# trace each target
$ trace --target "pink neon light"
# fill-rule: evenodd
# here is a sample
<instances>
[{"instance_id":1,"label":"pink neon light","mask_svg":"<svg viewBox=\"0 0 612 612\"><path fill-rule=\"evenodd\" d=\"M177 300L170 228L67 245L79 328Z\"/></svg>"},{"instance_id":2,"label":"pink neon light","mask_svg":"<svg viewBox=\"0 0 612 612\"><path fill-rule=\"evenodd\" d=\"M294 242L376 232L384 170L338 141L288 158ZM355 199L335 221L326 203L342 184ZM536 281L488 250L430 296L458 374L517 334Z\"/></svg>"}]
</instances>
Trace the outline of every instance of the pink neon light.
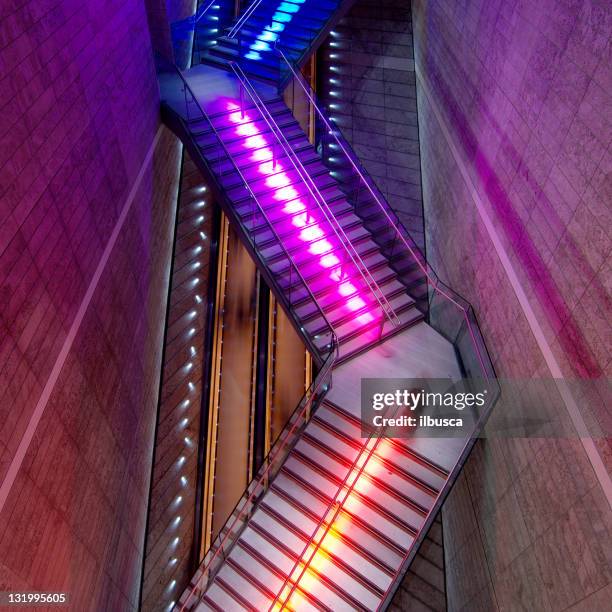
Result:
<instances>
[{"instance_id":1,"label":"pink neon light","mask_svg":"<svg viewBox=\"0 0 612 612\"><path fill-rule=\"evenodd\" d=\"M322 230L317 226L313 226L304 229L300 232L299 236L302 241L310 242L322 238L324 235Z\"/></svg>"},{"instance_id":2,"label":"pink neon light","mask_svg":"<svg viewBox=\"0 0 612 612\"><path fill-rule=\"evenodd\" d=\"M317 255L322 254L332 249L331 243L327 239L323 239L318 241L311 244L308 250L313 254Z\"/></svg>"},{"instance_id":3,"label":"pink neon light","mask_svg":"<svg viewBox=\"0 0 612 612\"><path fill-rule=\"evenodd\" d=\"M306 210L306 206L302 202L298 200L287 202L283 208L283 211L291 214L301 212Z\"/></svg>"},{"instance_id":4,"label":"pink neon light","mask_svg":"<svg viewBox=\"0 0 612 612\"><path fill-rule=\"evenodd\" d=\"M266 180L266 185L270 187L283 187L287 186L290 182L289 177L283 172L279 172L276 174L270 174L273 171L271 162L267 162L269 168L266 173L270 175ZM278 170L278 163L277 168Z\"/></svg>"},{"instance_id":5,"label":"pink neon light","mask_svg":"<svg viewBox=\"0 0 612 612\"><path fill-rule=\"evenodd\" d=\"M320 262L323 267L327 268L329 268L340 265L340 261L335 255L331 254L328 254L321 258Z\"/></svg>"},{"instance_id":6,"label":"pink neon light","mask_svg":"<svg viewBox=\"0 0 612 612\"><path fill-rule=\"evenodd\" d=\"M342 282L339 286L339 291L340 295L345 296L345 297L353 294L356 290L355 286L349 281L344 281L346 282Z\"/></svg>"},{"instance_id":7,"label":"pink neon light","mask_svg":"<svg viewBox=\"0 0 612 612\"><path fill-rule=\"evenodd\" d=\"M282 211L291 216L291 223L298 228L303 228L297 236L308 246L308 252L321 256L319 262L322 268L328 270L328 278L338 284L338 294L343 297L353 296L346 301L346 307L351 311L356 312L364 309L367 305L364 299L357 294L357 288L351 281L347 273L341 270L341 263L337 256L330 252L333 248L324 231L315 218L308 213L306 204L301 200L300 195L291 184L291 180L281 161L273 162L273 152L265 137L258 132L258 128L249 115L241 112L238 103L228 100L229 120L236 125L236 133L246 137L243 142L246 149L254 149L250 159L260 163L256 171L266 176L265 183L268 187L276 189L273 198L284 204ZM374 317L369 311L355 317L358 322L365 325L373 321Z\"/></svg>"}]
</instances>

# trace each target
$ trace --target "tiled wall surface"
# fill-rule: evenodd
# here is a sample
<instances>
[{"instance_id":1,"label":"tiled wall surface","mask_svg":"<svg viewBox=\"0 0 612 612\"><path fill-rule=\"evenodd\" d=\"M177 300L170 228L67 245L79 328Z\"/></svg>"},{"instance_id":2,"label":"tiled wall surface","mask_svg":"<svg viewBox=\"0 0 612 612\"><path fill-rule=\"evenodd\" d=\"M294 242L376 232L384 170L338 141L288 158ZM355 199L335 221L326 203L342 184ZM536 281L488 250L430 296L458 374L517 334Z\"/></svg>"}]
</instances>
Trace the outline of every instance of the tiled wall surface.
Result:
<instances>
[{"instance_id":1,"label":"tiled wall surface","mask_svg":"<svg viewBox=\"0 0 612 612\"><path fill-rule=\"evenodd\" d=\"M3 482L37 404L141 167L143 171L131 208L101 276L0 515L0 589L68 591L73 609L130 610L136 606L142 557L145 518L171 238L170 214L173 207L179 150L176 140L164 129L150 162L142 167L158 128L158 96L144 6L140 0L110 0L93 2L24 0L0 5L0 135L0 482Z\"/></svg>"},{"instance_id":2,"label":"tiled wall surface","mask_svg":"<svg viewBox=\"0 0 612 612\"><path fill-rule=\"evenodd\" d=\"M612 25L609 5L597 2L415 2L413 8L428 258L442 278L474 304L499 377L552 377L542 347L549 346L565 377L602 378L610 375L610 199L610 94L612 87L609 32ZM610 597L611 510L582 443L575 436L564 439L488 439L478 444L443 510L449 606L454 610L602 610ZM545 342L538 344L460 169L468 174L530 305ZM589 426L609 432L609 408L596 392L577 400L578 409ZM564 403L557 397L546 400L571 428ZM602 438L595 440L601 458L610 467L609 449ZM494 410L498 413L517 407L507 395Z\"/></svg>"},{"instance_id":3,"label":"tiled wall surface","mask_svg":"<svg viewBox=\"0 0 612 612\"><path fill-rule=\"evenodd\" d=\"M394 209L419 246L423 246L423 224L418 130L410 3L397 0L358 0L324 43L320 52L322 70L319 95L358 156L360 161Z\"/></svg>"}]
</instances>

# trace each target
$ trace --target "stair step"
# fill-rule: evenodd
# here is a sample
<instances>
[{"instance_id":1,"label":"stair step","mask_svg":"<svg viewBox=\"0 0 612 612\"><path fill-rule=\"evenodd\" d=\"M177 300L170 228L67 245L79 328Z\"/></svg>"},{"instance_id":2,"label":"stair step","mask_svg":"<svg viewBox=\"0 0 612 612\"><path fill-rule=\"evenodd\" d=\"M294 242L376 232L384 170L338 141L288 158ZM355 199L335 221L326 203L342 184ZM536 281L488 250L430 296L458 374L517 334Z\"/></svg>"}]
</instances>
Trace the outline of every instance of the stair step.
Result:
<instances>
[{"instance_id":1,"label":"stair step","mask_svg":"<svg viewBox=\"0 0 612 612\"><path fill-rule=\"evenodd\" d=\"M343 534L336 533L332 543L327 536L321 543L322 550L331 557L334 563L346 564L355 572L371 584L371 588L384 591L390 583L392 572L371 556L368 551L346 539ZM263 509L268 516L265 524L260 522L267 529L275 533L286 532L289 539L294 539L303 549L306 543L310 540L317 527L318 523L295 508L297 515L282 515L266 505Z\"/></svg>"},{"instance_id":2,"label":"stair step","mask_svg":"<svg viewBox=\"0 0 612 612\"><path fill-rule=\"evenodd\" d=\"M255 180L249 181L248 185L250 189L243 185L241 180L237 173L224 175L222 179L222 184L231 200L236 201L251 197L250 192L254 193L257 198L264 198L269 202L275 200L278 204L279 190L294 186L301 187L300 193L305 195L309 193L297 171L293 169L286 170L278 166L276 171L267 175L263 175ZM319 170L316 176L311 177L319 189L323 189L334 184L334 179L328 175L324 168Z\"/></svg>"},{"instance_id":3,"label":"stair step","mask_svg":"<svg viewBox=\"0 0 612 612\"><path fill-rule=\"evenodd\" d=\"M297 210L294 212L285 212L281 209L281 214L275 215L272 219L272 215L269 216L271 223L277 222L279 227L282 224L287 226L287 229L278 230L275 223L275 228L276 232L280 237L287 236L300 232L304 229L317 227L319 222L315 215L318 213L318 207L313 204L311 206L307 206L302 210ZM344 231L348 231L357 227L362 227L361 220L353 213L351 208L341 201L339 206L329 206L332 214ZM262 222L261 224L254 226L249 226L251 233L257 240L257 242L262 248L266 246L267 241L272 241L276 240L275 235L267 224ZM298 225L296 217L303 219L306 213L308 221L305 225Z\"/></svg>"},{"instance_id":4,"label":"stair step","mask_svg":"<svg viewBox=\"0 0 612 612\"><path fill-rule=\"evenodd\" d=\"M380 320L376 320L367 326L364 326L345 336L339 339L339 343L341 348L341 355L343 358L349 355L353 355L358 351L369 345L378 338L378 331L380 327ZM402 325L398 329L402 330L423 320L423 315L417 308L409 308L400 317ZM385 336L393 332L398 332L397 328L389 330L388 322L386 324L387 329ZM364 337L367 338L368 334L376 332L375 338L370 338L364 343Z\"/></svg>"},{"instance_id":5,"label":"stair step","mask_svg":"<svg viewBox=\"0 0 612 612\"><path fill-rule=\"evenodd\" d=\"M311 16L311 11L309 7L307 17L300 15L299 22L295 21L283 22L275 19L271 19L272 13L265 15L254 14L247 20L246 25L251 29L261 28L261 30L273 23L283 23L285 26L281 36L287 35L296 30L319 32L329 17L329 14L317 13L313 13L314 17Z\"/></svg>"},{"instance_id":6,"label":"stair step","mask_svg":"<svg viewBox=\"0 0 612 612\"><path fill-rule=\"evenodd\" d=\"M206 602L214 605L214 609L221 612L232 610L232 612L252 612L248 606L242 604L234 595L229 593L218 581L214 581L206 593Z\"/></svg>"},{"instance_id":7,"label":"stair step","mask_svg":"<svg viewBox=\"0 0 612 612\"><path fill-rule=\"evenodd\" d=\"M342 537L359 545L367 554L384 568L388 568L389 572L400 564L404 551L373 526L365 523L357 516L349 514L344 508L341 512L340 518L346 525L350 524L350 528L343 529ZM322 477L322 481L318 483L302 480L299 475L300 469L300 463L298 459L290 457L283 469L283 474L290 480L300 482L302 487L309 492L310 498L306 497L310 502L314 499L323 504L323 508L328 506L338 487L332 482ZM311 511L312 506L304 507L299 500L289 500L289 498L282 498L290 507L294 507L306 516L310 518L313 524L320 520L321 514L317 515ZM326 487L328 487L328 494L321 493ZM317 472L313 477L317 478ZM277 495L281 495L279 490Z\"/></svg>"},{"instance_id":8,"label":"stair step","mask_svg":"<svg viewBox=\"0 0 612 612\"><path fill-rule=\"evenodd\" d=\"M281 47L284 51L289 50L301 52L306 47L311 35L302 34L302 37L291 34L287 36L285 31L279 37ZM276 33L268 26L261 29L255 29L246 24L241 30L243 43L250 43L255 41L260 36L266 32ZM226 45L238 46L238 39L229 39L224 35L223 39ZM229 29L226 31L229 33Z\"/></svg>"},{"instance_id":9,"label":"stair step","mask_svg":"<svg viewBox=\"0 0 612 612\"><path fill-rule=\"evenodd\" d=\"M293 259L305 279L313 275L319 277L319 284L323 283L327 284L333 283L337 286L337 281L333 281L328 274L324 274L326 269L321 265L319 260L326 255L336 255L341 262L346 261L342 269L350 272L349 277L358 277L359 275L348 256L344 259L345 253L343 248L338 245L338 240L333 233L329 240L329 246L321 245L320 251L316 254L306 251L298 252ZM370 235L364 232L360 237L352 242L353 251L363 260L370 253L379 250ZM284 279L284 273L289 271L289 265L284 254L280 252L271 256L267 260L270 270ZM287 284L292 282L287 278Z\"/></svg>"},{"instance_id":10,"label":"stair step","mask_svg":"<svg viewBox=\"0 0 612 612\"><path fill-rule=\"evenodd\" d=\"M380 284L390 275L396 276L396 273L389 267L386 259L378 249L370 249L366 252L361 254L362 261L370 272L375 280ZM305 280L309 281L312 292L317 298L326 299L330 299L329 294L331 293L337 295L337 283L331 284L322 282L320 278L320 271L316 271L313 276L305 276ZM290 285L286 285L286 291L293 292L293 298L292 302L296 308L303 306L311 300L307 292L305 292L298 281ZM332 300L336 296L332 296Z\"/></svg>"},{"instance_id":11,"label":"stair step","mask_svg":"<svg viewBox=\"0 0 612 612\"><path fill-rule=\"evenodd\" d=\"M340 296L336 293L328 293L322 298L317 295L317 302L331 320L334 319L334 311L345 308L348 300L352 298L361 296L368 289L362 288L357 288L355 292L346 296ZM389 274L386 278L383 283L378 283L379 287L387 299L406 292L404 286L396 280L393 274ZM295 309L300 319L306 323L314 316L318 313L318 308L314 308L310 300L303 305Z\"/></svg>"},{"instance_id":12,"label":"stair step","mask_svg":"<svg viewBox=\"0 0 612 612\"><path fill-rule=\"evenodd\" d=\"M210 130L210 123L212 120L215 124L219 118L227 117L234 110L207 110L207 118L201 117L194 117L187 121L190 131L195 134L199 134L201 130L205 131ZM278 97L274 97L267 101L268 108L272 116L277 117L281 115L286 115L293 116L282 98ZM243 101L245 114L257 109L250 99L246 98ZM236 101L239 105L239 100Z\"/></svg>"},{"instance_id":13,"label":"stair step","mask_svg":"<svg viewBox=\"0 0 612 612\"><path fill-rule=\"evenodd\" d=\"M214 580L220 580L228 585L234 590L239 593L257 610L267 610L272 603L274 596L269 597L265 591L261 589L251 580L232 567L229 563L225 563Z\"/></svg>"},{"instance_id":14,"label":"stair step","mask_svg":"<svg viewBox=\"0 0 612 612\"><path fill-rule=\"evenodd\" d=\"M249 547L245 545L244 539L240 538L237 545L232 550L229 557L229 561L236 567L240 568L249 574L253 582L259 585L263 585L271 593L275 594L282 587L282 579L277 572L273 571L264 564L260 562L259 558L251 552Z\"/></svg>"},{"instance_id":15,"label":"stair step","mask_svg":"<svg viewBox=\"0 0 612 612\"><path fill-rule=\"evenodd\" d=\"M334 465L325 454L308 443L303 443L301 450L297 451L295 456L299 459L299 463L291 464L290 470L311 486L328 501L325 505L311 493L306 493L303 487L295 485L283 474L283 479L280 475L275 479L274 487L286 491L290 496L292 491L305 507L309 507L316 502L325 508L333 499L336 494L338 487L346 475L348 466L342 464ZM358 495L352 494L344 505L344 510L349 516L358 518L381 534L384 539L405 550L412 544L416 533L414 527L378 506L365 501ZM336 475L329 471L330 467L335 471ZM321 465L318 461L325 461L325 465ZM305 456L304 451L313 453ZM339 478L336 474L343 474Z\"/></svg>"},{"instance_id":16,"label":"stair step","mask_svg":"<svg viewBox=\"0 0 612 612\"><path fill-rule=\"evenodd\" d=\"M362 299L366 302L366 306L356 311L349 311L345 310L344 316L338 320L334 319L331 323L341 343L344 338L354 333L359 333L361 327L366 327L370 322L359 322L360 315L371 314L373 322L381 323L385 316L380 305L372 295L367 295ZM413 308L415 302L408 295L403 292L387 301L398 316L408 310ZM326 326L321 326L317 320L311 323L309 322L304 325L307 331L313 335L320 335L325 333ZM326 314L329 320L329 315Z\"/></svg>"},{"instance_id":17,"label":"stair step","mask_svg":"<svg viewBox=\"0 0 612 612\"><path fill-rule=\"evenodd\" d=\"M384 481L384 485L404 496L410 499L411 503L418 507L425 512L429 511L435 501L438 491L426 489L421 482L413 478L411 473L403 470L396 465L397 457L397 451L383 439L363 472L374 481ZM324 420L325 412L318 411L314 422L320 425L323 432L333 431L335 436L339 435L339 431L330 425L328 421ZM360 438L350 438L346 436L347 443L354 447L360 447ZM322 435L329 435L328 432Z\"/></svg>"},{"instance_id":18,"label":"stair step","mask_svg":"<svg viewBox=\"0 0 612 612\"><path fill-rule=\"evenodd\" d=\"M343 575L342 583L348 581L353 583L350 591L355 594L355 587L361 591L365 588L364 595L371 596L373 592L379 599L391 581L391 576L381 570L365 556L345 544L341 538L327 535L323 540L318 554L335 567L339 567ZM296 558L301 555L306 545L312 538L319 522L305 522L306 517L302 514L297 512L291 516L278 514L269 508L264 513L258 513L257 524L261 529L273 535L290 549Z\"/></svg>"},{"instance_id":19,"label":"stair step","mask_svg":"<svg viewBox=\"0 0 612 612\"><path fill-rule=\"evenodd\" d=\"M316 184L331 184L325 166L317 159L312 160L303 168L297 165L293 166L289 158L278 159L275 167L271 160L265 168L267 172L263 174L258 166L239 167L240 171L246 181L256 195L264 195L269 192L290 185L303 182L300 173L306 172ZM221 176L221 184L230 191L237 185L243 185L242 180L238 172L227 172Z\"/></svg>"},{"instance_id":20,"label":"stair step","mask_svg":"<svg viewBox=\"0 0 612 612\"><path fill-rule=\"evenodd\" d=\"M415 452L409 445L410 439L393 438L385 440L385 446L392 447L388 458L397 468L409 474L417 481L422 483L428 489L435 494L443 487L446 481L447 475L443 470ZM361 427L359 417L351 414L345 410L326 401L318 409L316 415L332 425L346 430L348 435L355 438L361 435Z\"/></svg>"},{"instance_id":21,"label":"stair step","mask_svg":"<svg viewBox=\"0 0 612 612\"><path fill-rule=\"evenodd\" d=\"M348 266L351 267L351 261L348 248L344 243L343 237L336 227L332 228L320 212L306 218L312 219L311 227L306 229L296 228L289 222L278 222L275 228L277 232L287 232L288 240L283 243L284 250L291 254L298 266L302 262L319 261L324 253L335 253L340 261L346 261ZM371 240L369 232L360 224L344 230L344 235L353 246L357 246L363 242ZM285 259L283 253L278 246L275 242L272 246L260 250L270 265L277 261ZM313 248L321 241L326 241L332 246L319 245L316 251L310 251L311 244ZM312 232L312 238L308 238L308 232ZM304 240L300 237L305 231Z\"/></svg>"},{"instance_id":22,"label":"stair step","mask_svg":"<svg viewBox=\"0 0 612 612\"><path fill-rule=\"evenodd\" d=\"M193 127L196 142L200 148L205 148L212 145L219 146L219 138L226 145L231 142L240 141L242 146L238 153L251 149L244 144L245 136L237 130L239 125L247 126L252 132L249 136L263 136L268 146L272 146L275 140L270 128L263 118L257 115L255 110L245 110L245 120L238 123L230 122L227 114L213 119L216 135L209 123L202 122L196 123ZM289 130L300 125L289 112L275 114L274 119L283 130ZM246 120L246 114L251 120Z\"/></svg>"},{"instance_id":23,"label":"stair step","mask_svg":"<svg viewBox=\"0 0 612 612\"><path fill-rule=\"evenodd\" d=\"M324 575L320 573L316 589L308 588L308 595L332 610L339 609L345 609L337 606L346 606L347 602L352 603L356 602L351 594L351 590L355 591L358 587L358 582L340 568L329 564L329 568ZM265 541L271 546L281 551L286 555L291 555L292 565L298 560L298 555L300 551L294 551L287 547L285 543L278 539L278 534L272 534L253 523L251 529L257 533L263 541ZM338 585L351 581L348 586L352 589L345 589ZM289 574L288 570L285 574Z\"/></svg>"},{"instance_id":24,"label":"stair step","mask_svg":"<svg viewBox=\"0 0 612 612\"><path fill-rule=\"evenodd\" d=\"M291 200L280 202L274 198L262 203L263 207L271 221L282 220L286 220L288 216L284 209L293 202L298 200L307 206L318 208L313 201L309 203L310 193L305 186L295 187L296 196ZM334 182L328 186L319 189L321 196L332 210L337 210L336 206L340 206L340 201L343 209L347 207L346 200L343 200L344 194L340 191ZM252 218L253 213L251 203L247 201L236 203L236 211L245 222ZM253 227L257 227L264 224L263 218Z\"/></svg>"}]
</instances>

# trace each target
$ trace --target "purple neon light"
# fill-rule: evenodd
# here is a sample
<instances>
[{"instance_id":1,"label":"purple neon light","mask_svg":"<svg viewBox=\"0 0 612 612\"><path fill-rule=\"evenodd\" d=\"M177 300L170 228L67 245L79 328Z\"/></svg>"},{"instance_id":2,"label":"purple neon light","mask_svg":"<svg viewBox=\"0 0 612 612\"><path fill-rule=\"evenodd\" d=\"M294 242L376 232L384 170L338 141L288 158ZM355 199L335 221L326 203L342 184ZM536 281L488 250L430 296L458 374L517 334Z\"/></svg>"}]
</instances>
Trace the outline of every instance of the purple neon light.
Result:
<instances>
[{"instance_id":1,"label":"purple neon light","mask_svg":"<svg viewBox=\"0 0 612 612\"><path fill-rule=\"evenodd\" d=\"M352 312L363 310L367 305L348 275L342 268L341 261L333 252L334 246L316 218L308 210L299 193L291 184L291 179L280 161L274 162L274 153L267 139L259 133L251 118L246 112L242 112L238 103L228 99L226 107L229 112L229 119L236 127L236 133L244 137L243 144L246 149L254 149L250 159L259 163L258 172L266 177L265 185L275 190L273 198L283 205L281 210L287 214L288 221L295 227L303 229L296 235L307 246L308 252L315 256L321 255L318 262L331 281L337 285L337 291L340 296L346 298L345 304L347 309ZM362 325L370 323L375 319L371 312L366 312L357 316L355 320Z\"/></svg>"}]
</instances>

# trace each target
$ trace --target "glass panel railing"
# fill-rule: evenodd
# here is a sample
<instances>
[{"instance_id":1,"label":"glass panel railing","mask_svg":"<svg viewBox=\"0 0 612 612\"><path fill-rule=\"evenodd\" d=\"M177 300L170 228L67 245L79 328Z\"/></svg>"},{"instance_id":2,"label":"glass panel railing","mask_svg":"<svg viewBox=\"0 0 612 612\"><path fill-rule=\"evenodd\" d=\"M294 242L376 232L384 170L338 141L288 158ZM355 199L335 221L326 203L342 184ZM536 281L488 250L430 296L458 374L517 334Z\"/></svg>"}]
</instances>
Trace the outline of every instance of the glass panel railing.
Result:
<instances>
[{"instance_id":1,"label":"glass panel railing","mask_svg":"<svg viewBox=\"0 0 612 612\"><path fill-rule=\"evenodd\" d=\"M228 27L232 20L234 15L234 2L229 0L215 0L211 2L206 3L209 7L197 22L195 30L192 61L192 66L201 63L203 54L212 47L217 44L218 38L223 35L223 30Z\"/></svg>"},{"instance_id":2,"label":"glass panel railing","mask_svg":"<svg viewBox=\"0 0 612 612\"><path fill-rule=\"evenodd\" d=\"M201 55L204 51L215 44L222 28L230 22L233 12L233 4L227 0L204 0L198 2L195 13L170 23L170 30L175 62L180 69L187 69L193 64L200 63Z\"/></svg>"}]
</instances>

